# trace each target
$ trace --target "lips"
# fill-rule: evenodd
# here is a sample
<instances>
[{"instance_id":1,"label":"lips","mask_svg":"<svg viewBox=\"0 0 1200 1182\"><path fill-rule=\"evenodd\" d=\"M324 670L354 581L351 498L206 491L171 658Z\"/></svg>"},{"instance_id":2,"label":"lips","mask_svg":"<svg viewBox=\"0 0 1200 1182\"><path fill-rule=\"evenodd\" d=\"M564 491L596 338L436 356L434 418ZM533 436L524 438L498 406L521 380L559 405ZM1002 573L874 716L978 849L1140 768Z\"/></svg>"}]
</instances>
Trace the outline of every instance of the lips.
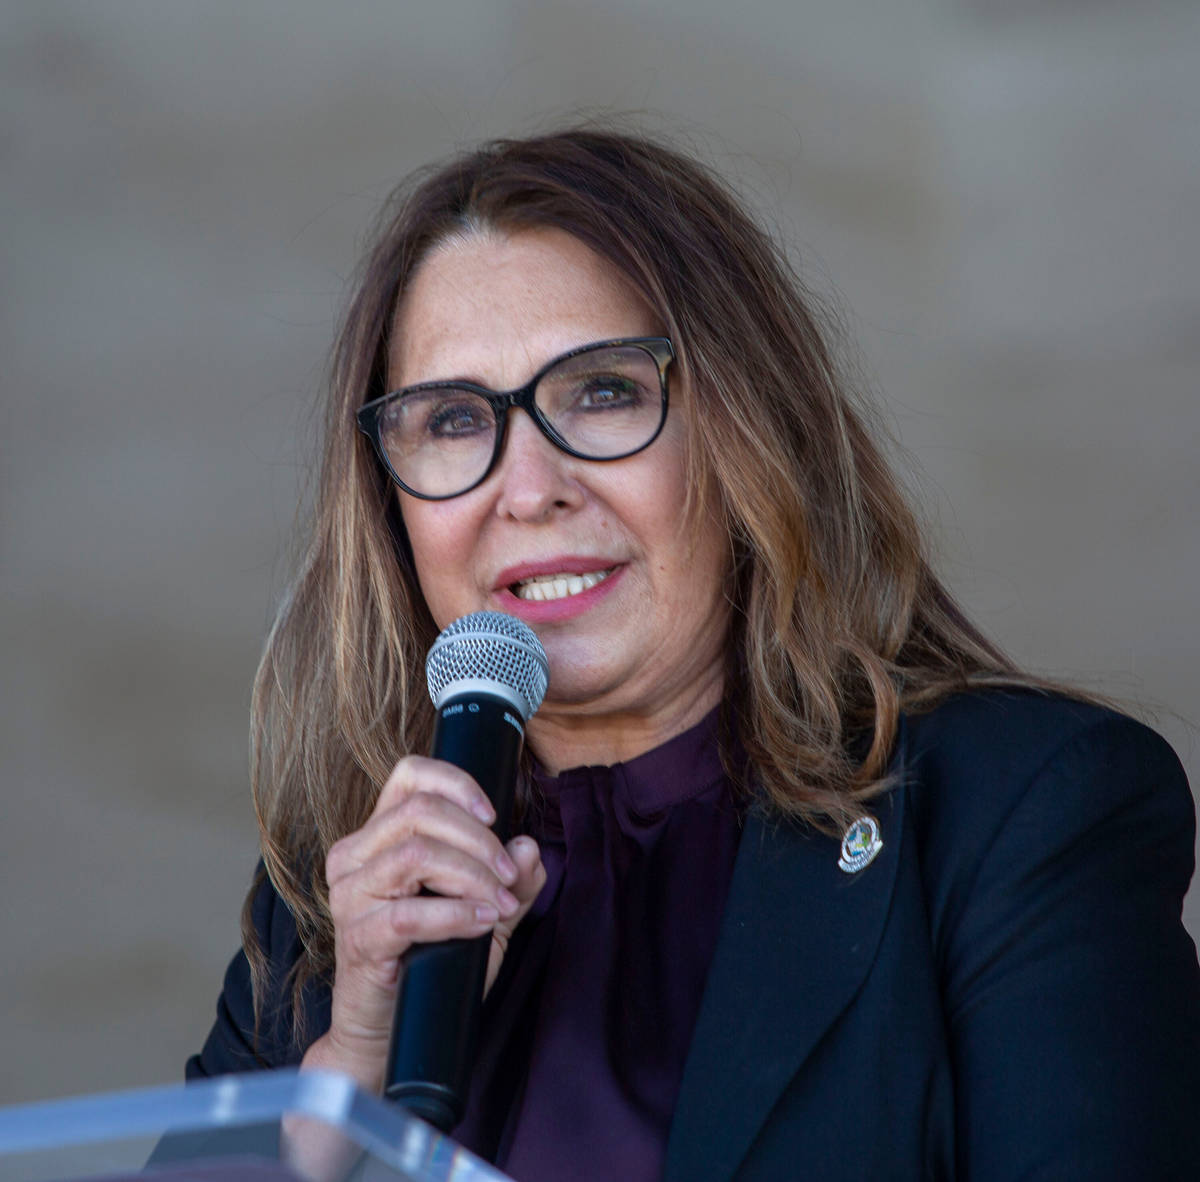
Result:
<instances>
[{"instance_id":1,"label":"lips","mask_svg":"<svg viewBox=\"0 0 1200 1182\"><path fill-rule=\"evenodd\" d=\"M562 599L577 595L598 585L611 575L613 568L575 574L562 572L546 575L535 576L512 583L509 588L515 596L524 601L549 601Z\"/></svg>"},{"instance_id":2,"label":"lips","mask_svg":"<svg viewBox=\"0 0 1200 1182\"><path fill-rule=\"evenodd\" d=\"M558 624L587 613L609 597L622 582L629 564L612 555L592 553L562 554L514 564L497 573L493 586L492 603L497 609L514 615L533 626Z\"/></svg>"}]
</instances>

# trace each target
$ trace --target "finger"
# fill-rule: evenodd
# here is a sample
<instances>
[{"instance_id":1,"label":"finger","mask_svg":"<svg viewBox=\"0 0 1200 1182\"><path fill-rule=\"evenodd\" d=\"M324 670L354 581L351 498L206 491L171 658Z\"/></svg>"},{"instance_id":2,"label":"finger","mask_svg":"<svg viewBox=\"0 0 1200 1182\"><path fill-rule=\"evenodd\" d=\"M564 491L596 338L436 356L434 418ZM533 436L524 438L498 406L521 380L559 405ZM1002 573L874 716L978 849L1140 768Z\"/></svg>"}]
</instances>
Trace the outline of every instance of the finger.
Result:
<instances>
[{"instance_id":1,"label":"finger","mask_svg":"<svg viewBox=\"0 0 1200 1182\"><path fill-rule=\"evenodd\" d=\"M421 895L411 899L396 899L365 913L337 932L337 976L335 993L342 1009L351 1015L373 1014L396 988L401 957L414 944L445 940L463 940L484 934L500 919L496 907L467 899L445 899L435 895Z\"/></svg>"},{"instance_id":2,"label":"finger","mask_svg":"<svg viewBox=\"0 0 1200 1182\"><path fill-rule=\"evenodd\" d=\"M448 897L472 899L484 903L495 903L503 915L511 914L520 905L491 867L457 847L425 834L415 834L380 851L357 869L330 884L330 907L335 921L350 919L377 902L415 895L423 888Z\"/></svg>"},{"instance_id":3,"label":"finger","mask_svg":"<svg viewBox=\"0 0 1200 1182\"><path fill-rule=\"evenodd\" d=\"M494 824L496 817L494 807L480 786L468 773L444 761L417 755L409 755L399 760L381 791L377 807L385 809L416 792L425 792L442 796L452 801L487 825Z\"/></svg>"},{"instance_id":4,"label":"finger","mask_svg":"<svg viewBox=\"0 0 1200 1182\"><path fill-rule=\"evenodd\" d=\"M459 849L491 867L501 881L509 884L516 878L516 867L496 835L486 825L455 802L436 794L419 792L402 799L391 808L378 808L363 827L334 844L327 855L325 868L326 880L331 885L359 869L381 852L417 834L427 834Z\"/></svg>"},{"instance_id":5,"label":"finger","mask_svg":"<svg viewBox=\"0 0 1200 1182\"><path fill-rule=\"evenodd\" d=\"M332 878L356 868L377 854L415 835L425 835L457 848L492 868L498 878L507 883L515 879L517 872L510 856L493 831L454 802L443 797L427 793L418 793L403 800L393 808L375 814L345 851L339 851L339 856L346 855L331 868L327 865L327 876Z\"/></svg>"},{"instance_id":6,"label":"finger","mask_svg":"<svg viewBox=\"0 0 1200 1182\"><path fill-rule=\"evenodd\" d=\"M398 959L414 944L483 935L499 920L496 906L474 900L436 896L416 896L392 901L364 914L339 932L339 961L347 966L375 966L377 984L395 985Z\"/></svg>"},{"instance_id":7,"label":"finger","mask_svg":"<svg viewBox=\"0 0 1200 1182\"><path fill-rule=\"evenodd\" d=\"M540 850L536 841L531 837L524 835L512 839L508 844L507 850L517 872L514 880L508 884L511 892L522 905L531 905L536 899L546 881L547 873L541 859Z\"/></svg>"},{"instance_id":8,"label":"finger","mask_svg":"<svg viewBox=\"0 0 1200 1182\"><path fill-rule=\"evenodd\" d=\"M547 880L547 874L536 841L526 835L511 840L508 849L518 869L518 877L511 890L520 903L512 913L504 916L494 925L485 984L485 994L495 980L513 932L534 904Z\"/></svg>"},{"instance_id":9,"label":"finger","mask_svg":"<svg viewBox=\"0 0 1200 1182\"><path fill-rule=\"evenodd\" d=\"M481 935L499 921L498 909L493 905L476 901L435 896L422 896L395 901L389 908L389 918L393 928L411 944L456 938L467 938Z\"/></svg>"}]
</instances>

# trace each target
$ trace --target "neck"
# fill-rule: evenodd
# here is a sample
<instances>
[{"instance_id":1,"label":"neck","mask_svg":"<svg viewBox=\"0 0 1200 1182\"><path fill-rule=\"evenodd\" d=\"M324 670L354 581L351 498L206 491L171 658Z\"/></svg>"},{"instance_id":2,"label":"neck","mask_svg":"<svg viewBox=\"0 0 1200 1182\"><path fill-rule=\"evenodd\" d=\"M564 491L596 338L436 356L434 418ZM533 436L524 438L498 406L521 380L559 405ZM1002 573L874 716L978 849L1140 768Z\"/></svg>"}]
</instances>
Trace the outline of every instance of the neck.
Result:
<instances>
[{"instance_id":1,"label":"neck","mask_svg":"<svg viewBox=\"0 0 1200 1182\"><path fill-rule=\"evenodd\" d=\"M528 724L527 735L529 747L545 769L555 775L569 768L587 766L607 766L628 761L657 747L699 723L721 701L722 681L700 682L688 693L659 708L647 711L619 711L601 713L586 705L543 708Z\"/></svg>"}]
</instances>

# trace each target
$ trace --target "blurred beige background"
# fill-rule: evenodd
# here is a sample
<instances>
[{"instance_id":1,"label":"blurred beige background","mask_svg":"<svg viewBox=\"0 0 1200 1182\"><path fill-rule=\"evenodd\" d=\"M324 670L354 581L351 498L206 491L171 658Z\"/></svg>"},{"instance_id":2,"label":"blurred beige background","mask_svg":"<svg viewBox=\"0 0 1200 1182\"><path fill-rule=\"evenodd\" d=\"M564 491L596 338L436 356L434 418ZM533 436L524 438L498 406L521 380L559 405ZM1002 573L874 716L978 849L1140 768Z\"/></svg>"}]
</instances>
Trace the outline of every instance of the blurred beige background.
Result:
<instances>
[{"instance_id":1,"label":"blurred beige background","mask_svg":"<svg viewBox=\"0 0 1200 1182\"><path fill-rule=\"evenodd\" d=\"M1200 231L1200 14L1194 4L925 0L716 3L712 0L483 0L429 4L42 3L0 6L0 726L2 733L0 1103L176 1079L207 1030L256 849L245 775L249 682L289 562L290 530L310 453L322 366L366 224L393 183L410 168L488 135L536 130L580 111L641 108L648 124L698 146L764 210L812 281L849 309L869 377L886 395L897 430L924 473L919 490L939 534L947 576L986 627L1030 666L1132 700L1151 712L1200 782L1194 605L1200 581ZM1200 932L1200 903L1192 892L1187 922Z\"/></svg>"}]
</instances>

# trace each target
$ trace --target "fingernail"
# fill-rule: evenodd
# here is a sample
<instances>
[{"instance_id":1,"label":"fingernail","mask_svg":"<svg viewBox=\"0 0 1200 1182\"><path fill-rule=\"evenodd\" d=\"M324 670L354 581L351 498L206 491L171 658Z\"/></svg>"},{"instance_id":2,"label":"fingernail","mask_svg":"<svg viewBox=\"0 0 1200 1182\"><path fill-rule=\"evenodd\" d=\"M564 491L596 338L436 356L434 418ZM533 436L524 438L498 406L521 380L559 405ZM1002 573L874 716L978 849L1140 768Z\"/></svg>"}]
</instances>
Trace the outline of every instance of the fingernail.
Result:
<instances>
[{"instance_id":1,"label":"fingernail","mask_svg":"<svg viewBox=\"0 0 1200 1182\"><path fill-rule=\"evenodd\" d=\"M472 806L472 810L475 816L485 824L490 826L496 820L496 814L494 808L486 799L481 800L476 800Z\"/></svg>"},{"instance_id":2,"label":"fingernail","mask_svg":"<svg viewBox=\"0 0 1200 1182\"><path fill-rule=\"evenodd\" d=\"M506 852L502 850L495 859L495 864L500 877L507 883L513 882L517 878L518 872L515 864Z\"/></svg>"},{"instance_id":3,"label":"fingernail","mask_svg":"<svg viewBox=\"0 0 1200 1182\"><path fill-rule=\"evenodd\" d=\"M518 900L505 887L500 887L496 892L496 897L498 901L501 914L510 915L518 909L519 905Z\"/></svg>"},{"instance_id":4,"label":"fingernail","mask_svg":"<svg viewBox=\"0 0 1200 1182\"><path fill-rule=\"evenodd\" d=\"M475 908L475 915L478 922L485 924L492 924L498 921L499 917L499 912L497 908L490 905L479 904Z\"/></svg>"}]
</instances>

